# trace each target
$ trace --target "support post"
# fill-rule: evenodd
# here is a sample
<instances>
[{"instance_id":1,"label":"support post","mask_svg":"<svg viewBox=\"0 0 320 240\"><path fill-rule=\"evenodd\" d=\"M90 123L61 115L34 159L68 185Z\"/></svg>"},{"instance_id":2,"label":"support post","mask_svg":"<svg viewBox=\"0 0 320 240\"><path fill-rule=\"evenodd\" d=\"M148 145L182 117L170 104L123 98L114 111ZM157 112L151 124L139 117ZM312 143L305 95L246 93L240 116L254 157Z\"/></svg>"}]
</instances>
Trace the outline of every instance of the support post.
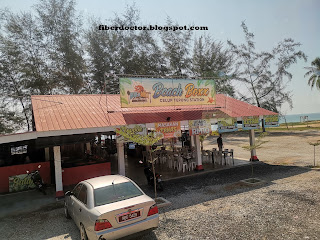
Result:
<instances>
[{"instance_id":1,"label":"support post","mask_svg":"<svg viewBox=\"0 0 320 240\"><path fill-rule=\"evenodd\" d=\"M54 153L54 157L55 175L56 193L56 197L59 198L64 196L63 187L62 174L61 159L61 155L60 146L54 146L53 149Z\"/></svg>"},{"instance_id":2,"label":"support post","mask_svg":"<svg viewBox=\"0 0 320 240\"><path fill-rule=\"evenodd\" d=\"M87 144L86 142L86 151L89 155L91 152L91 145L89 141Z\"/></svg>"},{"instance_id":3,"label":"support post","mask_svg":"<svg viewBox=\"0 0 320 240\"><path fill-rule=\"evenodd\" d=\"M117 148L118 164L118 173L121 175L125 176L125 158L124 147L124 143L119 141L118 140L117 138Z\"/></svg>"},{"instance_id":4,"label":"support post","mask_svg":"<svg viewBox=\"0 0 320 240\"><path fill-rule=\"evenodd\" d=\"M50 160L49 147L45 148L45 161L49 161Z\"/></svg>"},{"instance_id":5,"label":"support post","mask_svg":"<svg viewBox=\"0 0 320 240\"><path fill-rule=\"evenodd\" d=\"M251 147L255 145L255 134L254 129L250 129L252 130L249 130L249 134L250 146ZM251 161L259 161L259 160L256 155L256 149L252 149L251 152L250 162Z\"/></svg>"},{"instance_id":6,"label":"support post","mask_svg":"<svg viewBox=\"0 0 320 240\"><path fill-rule=\"evenodd\" d=\"M194 137L194 138L196 154L196 169L197 171L201 171L204 170L202 164L202 158L201 153L200 140L199 135L196 135L192 137Z\"/></svg>"},{"instance_id":7,"label":"support post","mask_svg":"<svg viewBox=\"0 0 320 240\"><path fill-rule=\"evenodd\" d=\"M194 147L195 145L194 137L192 135L191 137L191 147Z\"/></svg>"}]
</instances>

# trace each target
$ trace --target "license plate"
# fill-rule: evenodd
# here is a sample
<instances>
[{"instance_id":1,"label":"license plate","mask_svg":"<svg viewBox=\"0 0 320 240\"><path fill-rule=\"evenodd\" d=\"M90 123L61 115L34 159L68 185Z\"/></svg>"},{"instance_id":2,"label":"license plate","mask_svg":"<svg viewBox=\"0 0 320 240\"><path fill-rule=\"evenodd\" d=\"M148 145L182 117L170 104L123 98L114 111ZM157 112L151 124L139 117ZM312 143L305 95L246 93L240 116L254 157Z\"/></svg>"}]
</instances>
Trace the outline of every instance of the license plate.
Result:
<instances>
[{"instance_id":1,"label":"license plate","mask_svg":"<svg viewBox=\"0 0 320 240\"><path fill-rule=\"evenodd\" d=\"M133 211L129 213L130 212L126 213L125 213L119 216L119 222L122 222L127 221L132 219L137 218L141 216L141 214L140 210L136 210L138 211Z\"/></svg>"}]
</instances>

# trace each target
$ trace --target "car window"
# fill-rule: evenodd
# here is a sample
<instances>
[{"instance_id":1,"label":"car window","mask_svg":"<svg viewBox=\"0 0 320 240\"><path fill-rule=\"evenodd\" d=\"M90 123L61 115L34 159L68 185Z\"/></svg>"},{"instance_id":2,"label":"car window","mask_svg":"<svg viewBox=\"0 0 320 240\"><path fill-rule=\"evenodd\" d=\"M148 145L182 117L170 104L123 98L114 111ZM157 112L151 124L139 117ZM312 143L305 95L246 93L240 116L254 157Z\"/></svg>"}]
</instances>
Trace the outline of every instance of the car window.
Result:
<instances>
[{"instance_id":1,"label":"car window","mask_svg":"<svg viewBox=\"0 0 320 240\"><path fill-rule=\"evenodd\" d=\"M72 191L75 197L78 198L79 193L83 184L80 184L76 185L76 187L72 190L74 191Z\"/></svg>"},{"instance_id":2,"label":"car window","mask_svg":"<svg viewBox=\"0 0 320 240\"><path fill-rule=\"evenodd\" d=\"M99 206L119 201L131 198L142 195L144 194L131 182L123 182L125 183L113 184L105 187L99 188L94 190L94 198L95 206Z\"/></svg>"},{"instance_id":3,"label":"car window","mask_svg":"<svg viewBox=\"0 0 320 240\"><path fill-rule=\"evenodd\" d=\"M82 203L87 204L87 187L84 185L83 185L79 193L78 198Z\"/></svg>"}]
</instances>

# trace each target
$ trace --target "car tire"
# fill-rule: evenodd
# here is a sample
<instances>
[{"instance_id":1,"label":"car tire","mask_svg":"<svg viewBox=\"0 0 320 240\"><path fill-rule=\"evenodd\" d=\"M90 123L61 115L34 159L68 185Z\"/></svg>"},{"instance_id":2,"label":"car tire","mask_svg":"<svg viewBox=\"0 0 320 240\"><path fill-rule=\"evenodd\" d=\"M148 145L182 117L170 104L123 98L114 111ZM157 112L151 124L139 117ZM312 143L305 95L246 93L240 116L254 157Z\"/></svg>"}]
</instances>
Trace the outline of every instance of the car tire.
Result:
<instances>
[{"instance_id":1,"label":"car tire","mask_svg":"<svg viewBox=\"0 0 320 240\"><path fill-rule=\"evenodd\" d=\"M68 211L67 205L65 202L64 207L64 213L66 218L68 219L72 218L71 217Z\"/></svg>"},{"instance_id":2,"label":"car tire","mask_svg":"<svg viewBox=\"0 0 320 240\"><path fill-rule=\"evenodd\" d=\"M80 234L81 240L88 240L88 238L84 227L83 224L80 224Z\"/></svg>"}]
</instances>

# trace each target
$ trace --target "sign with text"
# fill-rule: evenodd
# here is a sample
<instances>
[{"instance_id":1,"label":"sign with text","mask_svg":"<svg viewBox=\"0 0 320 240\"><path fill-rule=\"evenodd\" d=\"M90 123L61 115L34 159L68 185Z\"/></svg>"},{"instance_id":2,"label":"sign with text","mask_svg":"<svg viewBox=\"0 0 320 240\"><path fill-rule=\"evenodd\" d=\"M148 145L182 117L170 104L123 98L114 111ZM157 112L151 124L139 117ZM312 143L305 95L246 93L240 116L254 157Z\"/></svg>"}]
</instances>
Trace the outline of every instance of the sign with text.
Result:
<instances>
[{"instance_id":1,"label":"sign with text","mask_svg":"<svg viewBox=\"0 0 320 240\"><path fill-rule=\"evenodd\" d=\"M242 117L242 129L245 130L258 129L260 128L260 124L258 123L260 123L259 116L251 116L247 117Z\"/></svg>"},{"instance_id":2,"label":"sign with text","mask_svg":"<svg viewBox=\"0 0 320 240\"><path fill-rule=\"evenodd\" d=\"M264 125L266 128L271 127L278 127L279 125L279 116L277 115L266 115L263 117Z\"/></svg>"},{"instance_id":3,"label":"sign with text","mask_svg":"<svg viewBox=\"0 0 320 240\"><path fill-rule=\"evenodd\" d=\"M181 137L181 128L180 121L173 121L171 122L167 122L155 123L155 129L157 133L161 134L162 138L170 138Z\"/></svg>"},{"instance_id":4,"label":"sign with text","mask_svg":"<svg viewBox=\"0 0 320 240\"><path fill-rule=\"evenodd\" d=\"M236 118L219 118L218 121L218 132L220 133L227 132L238 131L237 124Z\"/></svg>"},{"instance_id":5,"label":"sign with text","mask_svg":"<svg viewBox=\"0 0 320 240\"><path fill-rule=\"evenodd\" d=\"M120 78L120 93L121 107L124 108L134 107L167 106L192 105L215 105L215 80L199 80L177 79L164 79L142 78Z\"/></svg>"},{"instance_id":6,"label":"sign with text","mask_svg":"<svg viewBox=\"0 0 320 240\"><path fill-rule=\"evenodd\" d=\"M147 133L147 129L145 124L129 124L131 125L121 126L120 128L123 132L128 133L130 135L134 134L139 135L146 135ZM122 136L118 134L116 134L118 142L131 142L131 140L127 140Z\"/></svg>"},{"instance_id":7,"label":"sign with text","mask_svg":"<svg viewBox=\"0 0 320 240\"><path fill-rule=\"evenodd\" d=\"M26 174L22 174L20 175L10 176L9 179L9 192L16 192L29 189L34 188L36 187L33 182L31 178L31 175Z\"/></svg>"},{"instance_id":8,"label":"sign with text","mask_svg":"<svg viewBox=\"0 0 320 240\"><path fill-rule=\"evenodd\" d=\"M206 119L202 119L200 120L189 120L189 134L190 136L195 135L203 134L207 134L211 133L211 125L210 120Z\"/></svg>"}]
</instances>

